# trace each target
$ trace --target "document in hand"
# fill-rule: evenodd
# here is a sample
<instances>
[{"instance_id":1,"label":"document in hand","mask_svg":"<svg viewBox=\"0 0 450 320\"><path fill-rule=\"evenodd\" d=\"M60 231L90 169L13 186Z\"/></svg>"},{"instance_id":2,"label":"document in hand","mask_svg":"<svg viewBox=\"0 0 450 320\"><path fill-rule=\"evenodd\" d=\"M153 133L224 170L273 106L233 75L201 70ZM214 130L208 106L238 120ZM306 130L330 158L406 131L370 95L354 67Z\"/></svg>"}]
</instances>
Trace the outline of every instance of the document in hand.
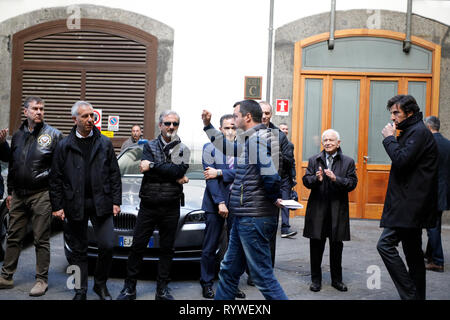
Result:
<instances>
[{"instance_id":1,"label":"document in hand","mask_svg":"<svg viewBox=\"0 0 450 320\"><path fill-rule=\"evenodd\" d=\"M303 207L303 205L298 202L294 200L281 200L281 203L285 208L294 210L298 209L302 209Z\"/></svg>"}]
</instances>

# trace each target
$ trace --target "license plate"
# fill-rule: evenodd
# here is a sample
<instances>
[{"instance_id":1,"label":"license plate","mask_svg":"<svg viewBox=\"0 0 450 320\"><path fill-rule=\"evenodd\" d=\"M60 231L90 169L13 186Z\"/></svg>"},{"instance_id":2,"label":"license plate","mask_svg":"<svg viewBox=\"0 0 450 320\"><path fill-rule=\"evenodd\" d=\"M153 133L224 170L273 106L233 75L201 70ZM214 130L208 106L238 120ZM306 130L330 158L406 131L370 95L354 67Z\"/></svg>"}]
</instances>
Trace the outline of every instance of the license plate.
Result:
<instances>
[{"instance_id":1,"label":"license plate","mask_svg":"<svg viewBox=\"0 0 450 320\"><path fill-rule=\"evenodd\" d=\"M120 236L119 239L119 246L122 247L131 247L133 240L133 236ZM152 236L149 241L148 245L146 246L149 248L153 248L154 245L153 236Z\"/></svg>"}]
</instances>

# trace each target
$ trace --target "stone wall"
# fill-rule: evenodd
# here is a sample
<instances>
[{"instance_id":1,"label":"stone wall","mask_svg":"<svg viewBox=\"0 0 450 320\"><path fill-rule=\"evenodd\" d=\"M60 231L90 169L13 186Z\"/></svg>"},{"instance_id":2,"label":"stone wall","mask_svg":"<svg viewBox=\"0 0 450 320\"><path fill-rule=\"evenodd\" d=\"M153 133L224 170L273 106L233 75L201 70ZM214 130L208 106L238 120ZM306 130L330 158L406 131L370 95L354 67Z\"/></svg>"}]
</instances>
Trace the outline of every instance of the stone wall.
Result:
<instances>
[{"instance_id":1,"label":"stone wall","mask_svg":"<svg viewBox=\"0 0 450 320\"><path fill-rule=\"evenodd\" d=\"M155 121L163 110L171 107L174 32L173 29L162 23L145 16L124 10L92 5L76 5L80 10L81 18L100 19L117 22L135 27L155 36L158 40L158 59L157 72ZM15 33L32 26L46 22L56 20L66 19L74 12L65 7L56 7L52 8L45 8L14 17L0 23L0 75L0 120L0 128L9 127L10 108L12 45L12 37ZM155 137L158 133L158 126L155 126Z\"/></svg>"},{"instance_id":2,"label":"stone wall","mask_svg":"<svg viewBox=\"0 0 450 320\"><path fill-rule=\"evenodd\" d=\"M292 103L293 91L294 46L296 42L314 35L329 32L330 12L320 14L300 19L276 29L274 49L273 88L272 103L277 99L289 99ZM439 117L441 121L441 133L448 138L450 137L450 27L446 25L424 17L412 14L411 34L437 44L441 46L440 94L439 103ZM336 30L370 28L371 17L376 13L372 10L336 11ZM380 10L378 29L405 33L406 13ZM276 124L283 122L292 123L291 113L288 118L274 115L273 120ZM450 212L445 212L443 216L443 223L450 224Z\"/></svg>"}]
</instances>

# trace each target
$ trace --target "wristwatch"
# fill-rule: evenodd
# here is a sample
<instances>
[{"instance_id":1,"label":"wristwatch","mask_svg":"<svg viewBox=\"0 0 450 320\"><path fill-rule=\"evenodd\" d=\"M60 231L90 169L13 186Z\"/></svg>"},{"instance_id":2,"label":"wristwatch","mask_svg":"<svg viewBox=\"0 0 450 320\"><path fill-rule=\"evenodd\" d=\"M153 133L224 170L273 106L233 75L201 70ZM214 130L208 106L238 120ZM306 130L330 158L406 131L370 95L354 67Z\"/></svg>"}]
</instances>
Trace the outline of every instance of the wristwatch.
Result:
<instances>
[{"instance_id":1,"label":"wristwatch","mask_svg":"<svg viewBox=\"0 0 450 320\"><path fill-rule=\"evenodd\" d=\"M221 169L217 169L217 176L222 176L222 170Z\"/></svg>"},{"instance_id":2,"label":"wristwatch","mask_svg":"<svg viewBox=\"0 0 450 320\"><path fill-rule=\"evenodd\" d=\"M150 161L149 164L149 168L153 168L155 164L155 163Z\"/></svg>"}]
</instances>

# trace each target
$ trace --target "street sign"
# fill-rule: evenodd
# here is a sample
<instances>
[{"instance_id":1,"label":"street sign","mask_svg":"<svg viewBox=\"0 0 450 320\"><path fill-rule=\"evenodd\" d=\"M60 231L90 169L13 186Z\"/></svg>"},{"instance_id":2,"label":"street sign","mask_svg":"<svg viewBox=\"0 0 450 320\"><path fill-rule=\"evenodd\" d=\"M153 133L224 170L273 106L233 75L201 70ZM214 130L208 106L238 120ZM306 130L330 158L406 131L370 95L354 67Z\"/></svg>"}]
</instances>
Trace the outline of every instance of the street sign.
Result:
<instances>
[{"instance_id":1,"label":"street sign","mask_svg":"<svg viewBox=\"0 0 450 320\"><path fill-rule=\"evenodd\" d=\"M112 131L102 131L101 133L107 137L112 138L114 137L114 132Z\"/></svg>"},{"instance_id":2,"label":"street sign","mask_svg":"<svg viewBox=\"0 0 450 320\"><path fill-rule=\"evenodd\" d=\"M289 115L289 100L287 99L276 99L276 115L287 116Z\"/></svg>"},{"instance_id":3,"label":"street sign","mask_svg":"<svg viewBox=\"0 0 450 320\"><path fill-rule=\"evenodd\" d=\"M108 131L119 131L119 116L109 116L108 119Z\"/></svg>"},{"instance_id":4,"label":"street sign","mask_svg":"<svg viewBox=\"0 0 450 320\"><path fill-rule=\"evenodd\" d=\"M102 109L94 109L94 124L101 132L102 115Z\"/></svg>"}]
</instances>

